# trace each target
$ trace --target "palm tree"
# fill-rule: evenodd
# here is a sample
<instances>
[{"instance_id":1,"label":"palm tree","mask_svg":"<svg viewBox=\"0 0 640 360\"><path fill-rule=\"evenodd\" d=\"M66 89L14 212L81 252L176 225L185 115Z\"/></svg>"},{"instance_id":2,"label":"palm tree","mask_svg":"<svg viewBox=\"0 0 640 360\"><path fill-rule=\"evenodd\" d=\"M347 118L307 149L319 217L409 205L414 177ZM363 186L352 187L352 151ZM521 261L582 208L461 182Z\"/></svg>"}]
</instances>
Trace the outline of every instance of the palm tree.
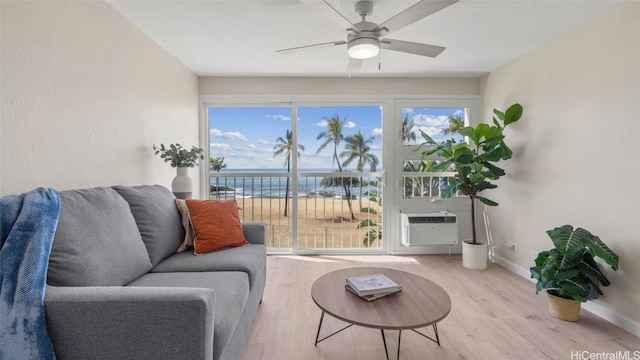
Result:
<instances>
[{"instance_id":1,"label":"palm tree","mask_svg":"<svg viewBox=\"0 0 640 360\"><path fill-rule=\"evenodd\" d=\"M415 124L413 119L409 120L408 115L406 115L402 122L402 135L403 143L409 143L413 141L416 141L416 135L412 130Z\"/></svg>"},{"instance_id":2,"label":"palm tree","mask_svg":"<svg viewBox=\"0 0 640 360\"><path fill-rule=\"evenodd\" d=\"M347 159L343 162L343 166L346 167L355 160L357 160L356 168L358 172L363 172L365 165L369 164L371 172L375 172L379 161L377 157L370 153L371 149L370 144L375 140L372 136L365 140L360 131L352 136L345 138L346 145L345 148L346 150L340 153L340 157ZM362 208L362 190L363 184L362 177L360 177L359 186L360 190L359 199L360 208Z\"/></svg>"},{"instance_id":3,"label":"palm tree","mask_svg":"<svg viewBox=\"0 0 640 360\"><path fill-rule=\"evenodd\" d=\"M448 118L449 125L447 129L443 129L442 132L445 135L451 135L459 132L464 126L464 119L462 119L459 115L455 116L454 116L450 114L449 113Z\"/></svg>"},{"instance_id":4,"label":"palm tree","mask_svg":"<svg viewBox=\"0 0 640 360\"><path fill-rule=\"evenodd\" d=\"M344 138L342 131L345 119L341 119L337 113L336 115L327 121L329 130L318 133L317 140L324 139L326 140L321 144L316 153L320 153L328 144L333 143L334 147L333 151L332 164L336 163L338 167L338 172L343 172L337 152L337 148ZM350 187L345 184L343 186L351 217L351 220L356 220L352 209Z\"/></svg>"},{"instance_id":5,"label":"palm tree","mask_svg":"<svg viewBox=\"0 0 640 360\"><path fill-rule=\"evenodd\" d=\"M287 128L285 137L278 137L275 142L277 143L274 147L274 158L279 155L285 153L286 158L284 165L287 169L287 173L291 172L290 171L291 159L291 154L294 147L292 133L288 128ZM286 218L288 215L288 209L289 189L290 177L286 176L286 181L285 202L284 215ZM305 150L304 146L298 143L297 148L301 151ZM300 158L300 153L298 150L297 157Z\"/></svg>"}]
</instances>

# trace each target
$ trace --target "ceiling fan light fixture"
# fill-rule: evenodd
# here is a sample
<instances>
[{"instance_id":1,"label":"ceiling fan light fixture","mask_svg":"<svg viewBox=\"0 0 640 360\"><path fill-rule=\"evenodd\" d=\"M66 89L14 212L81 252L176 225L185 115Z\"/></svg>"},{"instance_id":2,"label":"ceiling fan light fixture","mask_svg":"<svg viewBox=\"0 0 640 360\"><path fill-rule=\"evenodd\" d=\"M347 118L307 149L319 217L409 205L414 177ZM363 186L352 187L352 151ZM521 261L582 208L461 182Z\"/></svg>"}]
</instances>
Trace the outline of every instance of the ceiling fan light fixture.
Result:
<instances>
[{"instance_id":1,"label":"ceiling fan light fixture","mask_svg":"<svg viewBox=\"0 0 640 360\"><path fill-rule=\"evenodd\" d=\"M354 39L348 43L348 53L351 58L358 59L368 59L374 57L378 55L380 50L379 43L377 39L365 37Z\"/></svg>"}]
</instances>

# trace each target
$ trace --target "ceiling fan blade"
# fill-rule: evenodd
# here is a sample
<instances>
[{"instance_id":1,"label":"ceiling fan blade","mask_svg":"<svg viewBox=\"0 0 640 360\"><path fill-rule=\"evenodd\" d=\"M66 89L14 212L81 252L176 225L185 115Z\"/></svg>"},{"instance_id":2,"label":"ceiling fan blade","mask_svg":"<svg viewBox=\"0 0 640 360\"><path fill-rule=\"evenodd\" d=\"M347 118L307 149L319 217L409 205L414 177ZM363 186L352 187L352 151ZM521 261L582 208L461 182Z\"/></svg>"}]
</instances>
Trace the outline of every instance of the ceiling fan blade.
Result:
<instances>
[{"instance_id":1,"label":"ceiling fan blade","mask_svg":"<svg viewBox=\"0 0 640 360\"><path fill-rule=\"evenodd\" d=\"M324 0L321 1L317 0L299 0L304 4L314 9L326 17L339 26L344 30L354 28L353 24L331 5Z\"/></svg>"},{"instance_id":2,"label":"ceiling fan blade","mask_svg":"<svg viewBox=\"0 0 640 360\"><path fill-rule=\"evenodd\" d=\"M326 47L338 45L342 45L346 44L346 41L335 41L315 44L296 47L284 49L277 50L276 52L285 54L305 50L309 50L313 49Z\"/></svg>"},{"instance_id":3,"label":"ceiling fan blade","mask_svg":"<svg viewBox=\"0 0 640 360\"><path fill-rule=\"evenodd\" d=\"M459 1L460 0L422 0L398 14L377 26L374 31L379 31L380 35L382 36L398 30L415 22L423 18L447 7Z\"/></svg>"},{"instance_id":4,"label":"ceiling fan blade","mask_svg":"<svg viewBox=\"0 0 640 360\"><path fill-rule=\"evenodd\" d=\"M362 65L363 61L362 59L357 59L349 57L349 62L347 66L347 72L350 73L355 72L360 70Z\"/></svg>"},{"instance_id":5,"label":"ceiling fan blade","mask_svg":"<svg viewBox=\"0 0 640 360\"><path fill-rule=\"evenodd\" d=\"M402 52L425 56L430 57L436 57L445 50L445 47L437 46L399 40L385 39L380 40L380 46L385 49Z\"/></svg>"}]
</instances>

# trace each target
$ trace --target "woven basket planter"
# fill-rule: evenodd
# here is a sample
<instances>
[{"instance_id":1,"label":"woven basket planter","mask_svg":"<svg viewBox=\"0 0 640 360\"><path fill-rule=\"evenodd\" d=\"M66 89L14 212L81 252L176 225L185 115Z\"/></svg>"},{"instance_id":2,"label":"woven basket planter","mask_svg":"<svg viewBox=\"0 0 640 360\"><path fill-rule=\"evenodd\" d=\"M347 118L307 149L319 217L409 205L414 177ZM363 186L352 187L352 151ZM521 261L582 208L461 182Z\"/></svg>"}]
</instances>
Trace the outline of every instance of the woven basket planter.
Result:
<instances>
[{"instance_id":1,"label":"woven basket planter","mask_svg":"<svg viewBox=\"0 0 640 360\"><path fill-rule=\"evenodd\" d=\"M551 293L550 290L547 290L547 294L549 299L549 310L552 315L562 320L575 322L579 320L579 316L581 307L581 303L579 301L567 299L557 296Z\"/></svg>"}]
</instances>

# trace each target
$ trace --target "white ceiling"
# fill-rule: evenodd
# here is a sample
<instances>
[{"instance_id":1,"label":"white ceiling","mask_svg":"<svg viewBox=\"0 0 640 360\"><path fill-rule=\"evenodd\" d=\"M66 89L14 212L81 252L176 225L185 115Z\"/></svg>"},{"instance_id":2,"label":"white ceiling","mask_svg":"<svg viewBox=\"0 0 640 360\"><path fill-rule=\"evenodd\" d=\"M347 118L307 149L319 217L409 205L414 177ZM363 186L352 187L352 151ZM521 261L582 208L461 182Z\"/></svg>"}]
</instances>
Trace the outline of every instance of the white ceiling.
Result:
<instances>
[{"instance_id":1,"label":"white ceiling","mask_svg":"<svg viewBox=\"0 0 640 360\"><path fill-rule=\"evenodd\" d=\"M345 45L328 47L280 55L276 50L317 43L346 40L345 32L317 11L296 0L246 0L170 1L166 0L126 1L109 1L109 3L151 38L199 76L345 76L348 59ZM388 35L388 38L445 46L446 50L436 59L382 49L379 59L382 68L378 70L378 57L365 61L361 70L351 76L395 76L399 77L456 76L480 76L522 55L616 4L618 0L461 0L455 4ZM374 0L374 10L368 21L380 23L417 2L402 0ZM326 0L354 23L360 20L354 11L355 0Z\"/></svg>"}]
</instances>

